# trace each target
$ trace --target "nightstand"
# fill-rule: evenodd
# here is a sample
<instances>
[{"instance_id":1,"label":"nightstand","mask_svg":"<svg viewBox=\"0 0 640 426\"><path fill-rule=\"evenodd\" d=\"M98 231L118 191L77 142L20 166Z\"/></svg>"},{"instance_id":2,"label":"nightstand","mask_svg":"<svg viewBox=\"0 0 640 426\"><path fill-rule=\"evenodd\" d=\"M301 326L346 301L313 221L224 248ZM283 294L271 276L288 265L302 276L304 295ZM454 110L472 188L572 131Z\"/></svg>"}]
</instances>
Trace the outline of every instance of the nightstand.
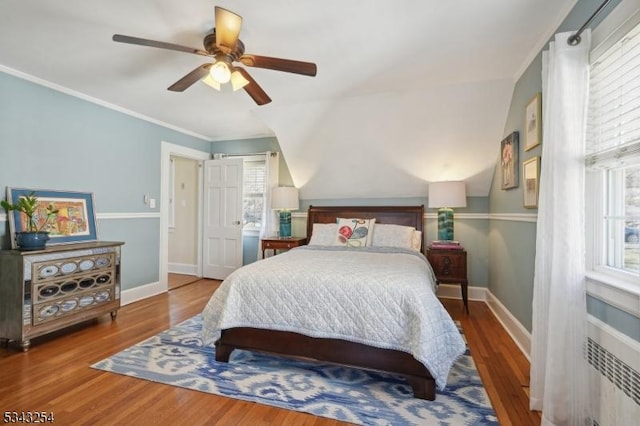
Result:
<instances>
[{"instance_id":1,"label":"nightstand","mask_svg":"<svg viewBox=\"0 0 640 426\"><path fill-rule=\"evenodd\" d=\"M468 290L467 267L467 252L463 249L428 248L427 253L427 258L433 269L438 283L454 284L459 283L461 287L462 296L465 310L467 314L469 313L468 304Z\"/></svg>"},{"instance_id":2,"label":"nightstand","mask_svg":"<svg viewBox=\"0 0 640 426\"><path fill-rule=\"evenodd\" d=\"M275 255L277 254L277 250L286 250L306 244L306 238L302 237L278 238L280 237L270 237L262 240L261 246L263 257L265 257L265 250L269 249L273 249Z\"/></svg>"}]
</instances>

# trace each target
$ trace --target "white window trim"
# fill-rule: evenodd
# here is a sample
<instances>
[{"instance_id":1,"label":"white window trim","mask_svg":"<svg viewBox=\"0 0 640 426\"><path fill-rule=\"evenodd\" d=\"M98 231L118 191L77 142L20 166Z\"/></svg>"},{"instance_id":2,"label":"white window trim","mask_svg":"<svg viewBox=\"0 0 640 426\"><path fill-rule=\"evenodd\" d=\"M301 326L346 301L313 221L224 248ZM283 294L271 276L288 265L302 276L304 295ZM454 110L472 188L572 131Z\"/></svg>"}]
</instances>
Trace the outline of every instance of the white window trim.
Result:
<instances>
[{"instance_id":1,"label":"white window trim","mask_svg":"<svg viewBox=\"0 0 640 426\"><path fill-rule=\"evenodd\" d=\"M597 213L593 215L587 214L587 229L592 231L592 238L586 240L592 249L587 251L586 268L586 280L587 294L608 304L640 318L640 286L637 279L621 271L614 271L610 268L596 264L593 254L596 250L601 249L596 246L597 241L601 241L603 230L596 226L594 220L602 206L596 205L597 196L602 190L600 185L596 186L592 183L590 187L598 191L587 191L586 207ZM591 56L598 57L634 27L640 23L640 0L623 0L601 23L592 33L592 43ZM593 179L588 173L586 183Z\"/></svg>"},{"instance_id":2,"label":"white window trim","mask_svg":"<svg viewBox=\"0 0 640 426\"><path fill-rule=\"evenodd\" d=\"M265 155L260 154L258 155L246 155L248 156L235 155L234 157L243 159L243 161L266 161ZM243 228L242 233L243 237L259 237L260 233L260 228Z\"/></svg>"},{"instance_id":3,"label":"white window trim","mask_svg":"<svg viewBox=\"0 0 640 426\"><path fill-rule=\"evenodd\" d=\"M592 271L586 272L586 284L587 294L608 304L640 318L640 292L637 284L630 284L620 279L609 273L605 274L600 272Z\"/></svg>"}]
</instances>

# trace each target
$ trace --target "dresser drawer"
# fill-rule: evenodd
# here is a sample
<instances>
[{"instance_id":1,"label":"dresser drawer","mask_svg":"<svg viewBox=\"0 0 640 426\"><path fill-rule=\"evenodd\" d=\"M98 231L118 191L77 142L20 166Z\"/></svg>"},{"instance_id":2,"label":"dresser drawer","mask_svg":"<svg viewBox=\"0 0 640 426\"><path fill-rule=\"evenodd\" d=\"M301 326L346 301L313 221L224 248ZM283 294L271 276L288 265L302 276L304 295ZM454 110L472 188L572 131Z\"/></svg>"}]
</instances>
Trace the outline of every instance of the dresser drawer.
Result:
<instances>
[{"instance_id":1,"label":"dresser drawer","mask_svg":"<svg viewBox=\"0 0 640 426\"><path fill-rule=\"evenodd\" d=\"M40 261L32 262L31 281L35 284L45 282L58 280L75 277L98 271L112 270L116 262L115 253L109 252L81 256L81 255L73 256L73 251L65 257Z\"/></svg>"}]
</instances>

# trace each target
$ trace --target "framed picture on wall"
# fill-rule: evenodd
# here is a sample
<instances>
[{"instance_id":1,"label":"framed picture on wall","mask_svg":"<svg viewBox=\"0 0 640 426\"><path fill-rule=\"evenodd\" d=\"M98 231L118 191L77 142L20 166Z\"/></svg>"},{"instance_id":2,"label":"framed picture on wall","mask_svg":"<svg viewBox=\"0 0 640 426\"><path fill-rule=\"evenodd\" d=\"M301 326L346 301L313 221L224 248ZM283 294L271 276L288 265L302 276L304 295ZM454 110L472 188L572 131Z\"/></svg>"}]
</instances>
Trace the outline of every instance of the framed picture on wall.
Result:
<instances>
[{"instance_id":1,"label":"framed picture on wall","mask_svg":"<svg viewBox=\"0 0 640 426\"><path fill-rule=\"evenodd\" d=\"M542 113L541 109L542 105L541 98L541 93L538 93L530 100L525 109L525 151L528 151L536 146L540 145L542 136L542 130L541 119Z\"/></svg>"},{"instance_id":2,"label":"framed picture on wall","mask_svg":"<svg viewBox=\"0 0 640 426\"><path fill-rule=\"evenodd\" d=\"M45 221L46 214L40 214L39 211L45 211L50 204L58 212L45 223L39 223L43 231L49 232L49 240L46 245L73 243L97 240L96 220L93 199L93 193L19 188L9 188L7 190L7 202L16 203L20 198L33 194L38 198L38 212L36 216L36 221ZM15 236L17 232L27 231L26 215L16 211L10 211L8 217L12 248L17 248Z\"/></svg>"},{"instance_id":3,"label":"framed picture on wall","mask_svg":"<svg viewBox=\"0 0 640 426\"><path fill-rule=\"evenodd\" d=\"M507 189L516 188L518 185L518 168L519 138L518 132L513 132L504 139L502 140L501 145L500 157L501 165L501 189L505 190Z\"/></svg>"},{"instance_id":4,"label":"framed picture on wall","mask_svg":"<svg viewBox=\"0 0 640 426\"><path fill-rule=\"evenodd\" d=\"M539 157L534 157L523 162L524 203L523 203L525 208L538 208L539 176Z\"/></svg>"}]
</instances>

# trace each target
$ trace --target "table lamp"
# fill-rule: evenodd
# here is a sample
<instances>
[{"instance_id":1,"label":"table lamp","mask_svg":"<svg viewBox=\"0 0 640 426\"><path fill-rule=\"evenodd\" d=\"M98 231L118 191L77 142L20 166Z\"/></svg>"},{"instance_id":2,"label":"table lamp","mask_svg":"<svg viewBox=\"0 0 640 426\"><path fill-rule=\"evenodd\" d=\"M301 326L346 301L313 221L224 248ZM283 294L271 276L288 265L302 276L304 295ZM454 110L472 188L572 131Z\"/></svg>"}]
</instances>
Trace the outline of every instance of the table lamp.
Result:
<instances>
[{"instance_id":1,"label":"table lamp","mask_svg":"<svg viewBox=\"0 0 640 426\"><path fill-rule=\"evenodd\" d=\"M291 238L291 210L295 210L299 209L299 205L298 190L294 187L277 187L273 189L272 195L271 208L279 211L279 238Z\"/></svg>"},{"instance_id":2,"label":"table lamp","mask_svg":"<svg viewBox=\"0 0 640 426\"><path fill-rule=\"evenodd\" d=\"M449 241L453 240L454 230L454 219L453 208L462 207L466 207L466 193L465 182L461 181L444 181L442 182L434 182L429 184L428 193L428 202L429 208L439 208L438 213L438 240Z\"/></svg>"}]
</instances>

